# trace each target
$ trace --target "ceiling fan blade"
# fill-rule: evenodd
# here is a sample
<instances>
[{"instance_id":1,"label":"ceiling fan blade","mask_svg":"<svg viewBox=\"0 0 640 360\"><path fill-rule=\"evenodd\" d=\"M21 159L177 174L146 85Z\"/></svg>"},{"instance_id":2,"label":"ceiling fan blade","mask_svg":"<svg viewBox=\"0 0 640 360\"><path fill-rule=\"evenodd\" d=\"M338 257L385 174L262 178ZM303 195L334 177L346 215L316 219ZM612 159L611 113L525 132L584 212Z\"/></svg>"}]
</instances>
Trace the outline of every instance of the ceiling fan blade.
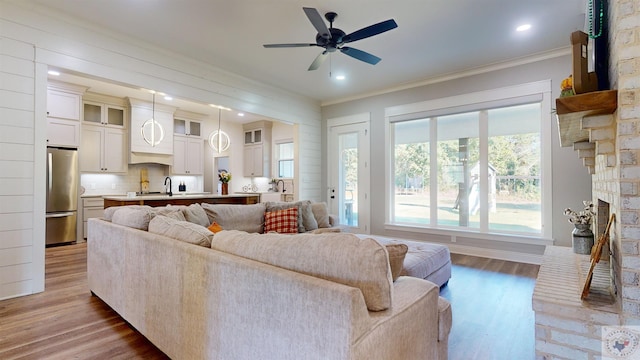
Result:
<instances>
[{"instance_id":1,"label":"ceiling fan blade","mask_svg":"<svg viewBox=\"0 0 640 360\"><path fill-rule=\"evenodd\" d=\"M301 47L305 47L318 46L317 44L305 43L288 43L283 44L264 44L263 47L268 48L282 48Z\"/></svg>"},{"instance_id":2,"label":"ceiling fan blade","mask_svg":"<svg viewBox=\"0 0 640 360\"><path fill-rule=\"evenodd\" d=\"M392 19L390 19L385 21L366 27L346 35L342 37L341 42L346 43L355 41L370 37L393 29L398 26L396 22Z\"/></svg>"},{"instance_id":3,"label":"ceiling fan blade","mask_svg":"<svg viewBox=\"0 0 640 360\"><path fill-rule=\"evenodd\" d=\"M349 47L343 47L339 49L343 53L356 59L370 64L375 65L382 59L378 57L364 51Z\"/></svg>"},{"instance_id":4,"label":"ceiling fan blade","mask_svg":"<svg viewBox=\"0 0 640 360\"><path fill-rule=\"evenodd\" d=\"M331 34L319 12L315 8L311 8L303 7L304 12L312 24L321 36L326 39L331 39Z\"/></svg>"},{"instance_id":5,"label":"ceiling fan blade","mask_svg":"<svg viewBox=\"0 0 640 360\"><path fill-rule=\"evenodd\" d=\"M328 52L326 50L324 51L318 55L309 67L308 70L309 71L315 70L319 68L327 57Z\"/></svg>"}]
</instances>

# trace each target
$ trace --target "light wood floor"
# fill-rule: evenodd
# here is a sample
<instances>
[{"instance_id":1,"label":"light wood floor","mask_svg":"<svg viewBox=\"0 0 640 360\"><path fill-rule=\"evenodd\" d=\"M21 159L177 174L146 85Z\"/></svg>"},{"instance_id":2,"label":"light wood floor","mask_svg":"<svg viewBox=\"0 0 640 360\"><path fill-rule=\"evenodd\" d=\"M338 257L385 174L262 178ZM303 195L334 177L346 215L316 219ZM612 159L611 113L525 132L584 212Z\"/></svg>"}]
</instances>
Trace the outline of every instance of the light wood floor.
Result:
<instances>
[{"instance_id":1,"label":"light wood floor","mask_svg":"<svg viewBox=\"0 0 640 360\"><path fill-rule=\"evenodd\" d=\"M46 273L45 292L15 299L0 301L0 359L168 359L165 355L132 328L103 302L90 295L86 279L86 243L46 249ZM534 322L531 307L531 295L538 270L537 266L458 255L451 256L454 264L452 278L441 294L452 302L453 312L453 327L449 342L450 360L461 360L534 359Z\"/></svg>"},{"instance_id":2,"label":"light wood floor","mask_svg":"<svg viewBox=\"0 0 640 360\"><path fill-rule=\"evenodd\" d=\"M452 329L449 339L449 360L524 360L535 359L535 337L534 314L532 307L532 295L539 266L491 259L452 254L452 276L447 287L441 290L441 295L452 303L453 321Z\"/></svg>"}]
</instances>

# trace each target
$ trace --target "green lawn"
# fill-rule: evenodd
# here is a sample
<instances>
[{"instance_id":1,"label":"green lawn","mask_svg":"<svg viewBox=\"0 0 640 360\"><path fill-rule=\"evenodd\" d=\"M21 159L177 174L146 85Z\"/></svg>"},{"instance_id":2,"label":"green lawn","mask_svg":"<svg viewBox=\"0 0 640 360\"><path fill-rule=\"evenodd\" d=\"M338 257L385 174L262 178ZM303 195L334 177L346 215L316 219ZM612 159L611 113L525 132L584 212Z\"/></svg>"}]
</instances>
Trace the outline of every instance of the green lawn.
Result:
<instances>
[{"instance_id":1,"label":"green lawn","mask_svg":"<svg viewBox=\"0 0 640 360\"><path fill-rule=\"evenodd\" d=\"M506 197L498 197L495 212L489 211L489 229L493 231L500 231L530 233L541 233L541 209L540 204L533 203ZM408 223L429 224L430 210L428 194L397 194L396 199L396 222ZM437 212L438 226L459 226L459 209L454 209L455 197L449 197L441 196ZM479 214L469 216L468 228L479 228Z\"/></svg>"}]
</instances>

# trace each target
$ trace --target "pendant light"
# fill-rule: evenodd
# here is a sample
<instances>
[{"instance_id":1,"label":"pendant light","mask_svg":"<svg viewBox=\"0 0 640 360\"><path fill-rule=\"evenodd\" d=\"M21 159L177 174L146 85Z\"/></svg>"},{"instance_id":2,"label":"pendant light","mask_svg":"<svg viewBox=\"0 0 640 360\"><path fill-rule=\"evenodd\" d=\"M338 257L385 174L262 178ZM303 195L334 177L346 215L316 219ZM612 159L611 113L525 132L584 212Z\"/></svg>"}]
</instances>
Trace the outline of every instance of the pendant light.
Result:
<instances>
[{"instance_id":1,"label":"pendant light","mask_svg":"<svg viewBox=\"0 0 640 360\"><path fill-rule=\"evenodd\" d=\"M229 149L230 143L230 138L225 132L221 130L221 114L222 108L218 106L218 111L218 130L212 132L209 136L209 146L219 154Z\"/></svg>"},{"instance_id":2,"label":"pendant light","mask_svg":"<svg viewBox=\"0 0 640 360\"><path fill-rule=\"evenodd\" d=\"M140 130L141 131L141 135L145 142L153 147L154 147L160 144L164 138L164 130L161 124L155 120L155 91L152 91L153 98L152 105L152 114L151 118L143 123Z\"/></svg>"}]
</instances>

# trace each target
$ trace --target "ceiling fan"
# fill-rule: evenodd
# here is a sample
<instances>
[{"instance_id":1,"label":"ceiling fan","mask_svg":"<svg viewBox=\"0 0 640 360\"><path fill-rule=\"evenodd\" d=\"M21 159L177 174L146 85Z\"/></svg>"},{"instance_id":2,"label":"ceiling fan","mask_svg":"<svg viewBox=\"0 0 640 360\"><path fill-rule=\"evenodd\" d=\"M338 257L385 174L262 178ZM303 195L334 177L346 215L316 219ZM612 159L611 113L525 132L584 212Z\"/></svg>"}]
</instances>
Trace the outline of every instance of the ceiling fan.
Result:
<instances>
[{"instance_id":1,"label":"ceiling fan","mask_svg":"<svg viewBox=\"0 0 640 360\"><path fill-rule=\"evenodd\" d=\"M315 43L264 44L264 48L279 48L302 47L318 46L326 49L317 56L308 69L309 71L318 69L329 53L333 53L337 50L358 60L374 65L379 62L381 58L361 50L346 46L344 44L370 37L393 29L397 27L397 23L392 19L377 23L348 34L342 30L337 28L333 28L333 23L337 16L336 12L326 12L325 17L330 24L328 29L317 9L312 8L302 7L305 13L312 24L318 32Z\"/></svg>"}]
</instances>

